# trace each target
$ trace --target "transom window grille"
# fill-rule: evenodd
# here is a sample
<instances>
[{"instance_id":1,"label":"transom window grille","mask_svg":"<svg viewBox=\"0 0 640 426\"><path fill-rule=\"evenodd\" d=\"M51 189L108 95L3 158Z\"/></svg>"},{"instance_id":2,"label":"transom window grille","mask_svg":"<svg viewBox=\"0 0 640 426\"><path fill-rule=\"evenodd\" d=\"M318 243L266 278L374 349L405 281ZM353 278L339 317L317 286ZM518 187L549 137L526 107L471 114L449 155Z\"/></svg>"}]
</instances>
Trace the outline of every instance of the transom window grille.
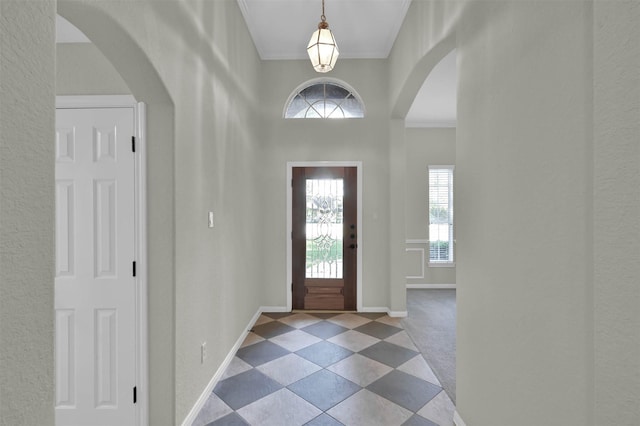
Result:
<instances>
[{"instance_id":1,"label":"transom window grille","mask_svg":"<svg viewBox=\"0 0 640 426\"><path fill-rule=\"evenodd\" d=\"M331 81L317 81L305 85L295 91L290 98L285 110L284 118L364 118L364 109L363 104L358 95L352 90L341 84Z\"/></svg>"},{"instance_id":2,"label":"transom window grille","mask_svg":"<svg viewBox=\"0 0 640 426\"><path fill-rule=\"evenodd\" d=\"M453 265L454 260L453 187L453 166L429 166L428 199L429 197L429 263L433 265Z\"/></svg>"}]
</instances>

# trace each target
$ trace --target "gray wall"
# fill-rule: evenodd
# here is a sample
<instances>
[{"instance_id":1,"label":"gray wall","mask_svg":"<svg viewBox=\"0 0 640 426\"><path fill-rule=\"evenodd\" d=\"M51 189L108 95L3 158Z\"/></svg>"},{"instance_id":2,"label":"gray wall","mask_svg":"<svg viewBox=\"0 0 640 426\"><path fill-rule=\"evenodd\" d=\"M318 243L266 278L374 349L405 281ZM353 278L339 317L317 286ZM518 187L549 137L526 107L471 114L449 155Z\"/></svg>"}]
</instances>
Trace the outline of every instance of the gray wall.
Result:
<instances>
[{"instance_id":1,"label":"gray wall","mask_svg":"<svg viewBox=\"0 0 640 426\"><path fill-rule=\"evenodd\" d=\"M456 147L456 128L406 128L405 133L406 155L406 240L428 240L428 165L455 165ZM424 249L424 278L417 278L407 279L407 284L456 284L455 267L428 267L428 248L426 244L418 243L407 243L407 249ZM414 250L407 253L407 273L417 277L421 271L419 261L422 257L419 251ZM454 171L454 186L456 180ZM454 203L454 213L457 207Z\"/></svg>"},{"instance_id":2,"label":"gray wall","mask_svg":"<svg viewBox=\"0 0 640 426\"><path fill-rule=\"evenodd\" d=\"M638 183L640 168L637 139L639 119L638 70L638 2L433 2L413 1L390 60L393 113L402 112L411 99L419 72L429 69L455 37L459 57L458 119L456 157L458 343L457 352L457 409L465 423L474 425L637 424L640 420L637 397L640 393L640 366L638 261L640 221ZM486 246L501 248L498 256Z\"/></svg>"},{"instance_id":3,"label":"gray wall","mask_svg":"<svg viewBox=\"0 0 640 426\"><path fill-rule=\"evenodd\" d=\"M341 60L333 75L350 83L362 94L370 115L360 123L301 124L277 119L291 88L313 76L302 62L259 62L235 2L59 2L57 7L89 36L116 67L133 94L150 105L149 197L151 368L151 425L181 423L258 306L283 304L285 265L282 256L265 255L265 250L280 251L286 242L279 232L285 225L281 208L267 209L265 216L254 212L263 203L283 204L286 160L363 159L365 175L365 233L367 288L364 306L402 306L395 282L399 245L405 238L406 147L403 130L388 114L398 117L424 79L426 70L447 52L456 26L460 73L456 163L458 327L458 411L468 425L639 424L639 302L640 158L638 154L638 67L638 2L431 2L414 0L390 59L362 66ZM0 226L2 301L2 420L4 424L53 424L53 206L54 2L0 2L2 148ZM200 341L208 340L210 359L201 366L198 358ZM217 228L205 229L207 210L217 212ZM498 258L485 246L507 247ZM135 62L141 51L150 64Z\"/></svg>"},{"instance_id":4,"label":"gray wall","mask_svg":"<svg viewBox=\"0 0 640 426\"><path fill-rule=\"evenodd\" d=\"M3 0L0 4L0 425L45 425L54 423L54 373L53 366L54 314L53 280L54 268L54 110L55 82L53 72L55 61L54 51L55 33L54 25L55 1L37 1L28 2Z\"/></svg>"},{"instance_id":5,"label":"gray wall","mask_svg":"<svg viewBox=\"0 0 640 426\"><path fill-rule=\"evenodd\" d=\"M640 308L640 210L640 46L640 3L636 1L615 2L595 1L593 11L593 103L593 207L593 293L589 295L593 299L594 341L594 387L595 425L613 424L626 425L640 424Z\"/></svg>"},{"instance_id":6,"label":"gray wall","mask_svg":"<svg viewBox=\"0 0 640 426\"><path fill-rule=\"evenodd\" d=\"M353 87L363 99L366 109L365 118L346 120L319 120L283 119L283 109L289 96L297 86L319 76L306 61L268 61L262 64L263 90L261 96L263 108L262 156L258 164L264 196L259 216L264 226L262 233L264 265L264 281L263 304L269 306L286 306L287 275L286 242L286 182L287 161L363 161L363 223L359 226L364 245L360 248L363 260L363 305L367 308L390 308L404 311L404 306L390 306L388 287L389 273L389 253L387 244L389 233L389 170L388 147L389 141L388 108L386 101L387 66L385 60L341 60L329 77L342 80Z\"/></svg>"},{"instance_id":7,"label":"gray wall","mask_svg":"<svg viewBox=\"0 0 640 426\"><path fill-rule=\"evenodd\" d=\"M130 94L131 92L122 78L113 65L93 43L61 43L56 45L56 95L113 95Z\"/></svg>"},{"instance_id":8,"label":"gray wall","mask_svg":"<svg viewBox=\"0 0 640 426\"><path fill-rule=\"evenodd\" d=\"M592 332L589 270L592 257L589 231L592 199L590 192L590 83L588 71L589 41L583 36L589 29L587 4L579 2L514 2L493 4L465 13L458 30L459 92L456 165L458 197L457 330L457 405L463 419L473 425L580 425L592 423L591 382L593 375L590 352L584 349L593 345Z\"/></svg>"},{"instance_id":9,"label":"gray wall","mask_svg":"<svg viewBox=\"0 0 640 426\"><path fill-rule=\"evenodd\" d=\"M179 2L119 2L103 1L85 5L65 1L60 13L85 32L116 68L135 97L150 104L148 160L150 307L150 423L155 425L181 423L261 304L262 260L258 244L262 221L252 213L259 194L256 161L258 149L257 132L259 128L257 71L258 57L235 1L183 3ZM69 92L104 91L104 87L85 76ZM200 364L200 344L207 341L208 359ZM215 213L215 229L207 228L208 210ZM146 58L151 69L140 66L139 57ZM160 83L153 87L154 73ZM82 52L94 57L96 52ZM126 40L116 43L124 34Z\"/></svg>"}]
</instances>

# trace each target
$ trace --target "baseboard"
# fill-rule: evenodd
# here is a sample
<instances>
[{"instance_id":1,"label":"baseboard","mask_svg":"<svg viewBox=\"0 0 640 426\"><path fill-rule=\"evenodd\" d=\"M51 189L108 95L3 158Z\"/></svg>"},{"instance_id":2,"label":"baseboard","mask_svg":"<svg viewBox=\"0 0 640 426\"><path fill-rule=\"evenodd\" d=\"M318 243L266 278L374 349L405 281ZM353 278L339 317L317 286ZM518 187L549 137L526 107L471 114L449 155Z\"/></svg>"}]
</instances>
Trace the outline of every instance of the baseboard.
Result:
<instances>
[{"instance_id":1,"label":"baseboard","mask_svg":"<svg viewBox=\"0 0 640 426\"><path fill-rule=\"evenodd\" d=\"M362 307L359 312L366 313L386 313L390 310L386 307Z\"/></svg>"},{"instance_id":2,"label":"baseboard","mask_svg":"<svg viewBox=\"0 0 640 426\"><path fill-rule=\"evenodd\" d=\"M456 289L456 284L406 284L406 288L409 289Z\"/></svg>"},{"instance_id":3,"label":"baseboard","mask_svg":"<svg viewBox=\"0 0 640 426\"><path fill-rule=\"evenodd\" d=\"M268 312L275 313L279 313L290 312L291 310L286 307L280 306L262 306L259 308L259 312L262 313Z\"/></svg>"},{"instance_id":4,"label":"baseboard","mask_svg":"<svg viewBox=\"0 0 640 426\"><path fill-rule=\"evenodd\" d=\"M389 308L385 307L364 307L358 312L369 313L386 313L391 317L397 317L399 318L403 317L407 317L408 315L407 311L391 311Z\"/></svg>"},{"instance_id":5,"label":"baseboard","mask_svg":"<svg viewBox=\"0 0 640 426\"><path fill-rule=\"evenodd\" d=\"M187 416L182 423L182 426L191 426L194 421L214 389L220 379L235 356L238 350L246 338L249 332L262 313L264 308L272 308L270 307L260 307L249 322L244 332L243 331L238 339L227 355L225 359L207 385L199 398L196 402ZM276 311L268 310L265 312L274 312Z\"/></svg>"},{"instance_id":6,"label":"baseboard","mask_svg":"<svg viewBox=\"0 0 640 426\"><path fill-rule=\"evenodd\" d=\"M465 422L462 419L460 415L456 409L454 412L453 420L455 425L458 426L466 426Z\"/></svg>"}]
</instances>

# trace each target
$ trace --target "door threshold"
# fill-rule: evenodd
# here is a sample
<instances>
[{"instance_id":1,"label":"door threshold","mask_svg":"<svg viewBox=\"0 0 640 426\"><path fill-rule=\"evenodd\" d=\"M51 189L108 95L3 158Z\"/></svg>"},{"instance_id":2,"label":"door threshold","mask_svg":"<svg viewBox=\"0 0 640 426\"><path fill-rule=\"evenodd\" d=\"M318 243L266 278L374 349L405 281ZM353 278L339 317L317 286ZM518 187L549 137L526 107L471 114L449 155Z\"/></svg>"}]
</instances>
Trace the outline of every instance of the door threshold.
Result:
<instances>
[{"instance_id":1,"label":"door threshold","mask_svg":"<svg viewBox=\"0 0 640 426\"><path fill-rule=\"evenodd\" d=\"M294 309L290 312L295 313L357 313L357 311L353 310L312 310L298 309Z\"/></svg>"}]
</instances>

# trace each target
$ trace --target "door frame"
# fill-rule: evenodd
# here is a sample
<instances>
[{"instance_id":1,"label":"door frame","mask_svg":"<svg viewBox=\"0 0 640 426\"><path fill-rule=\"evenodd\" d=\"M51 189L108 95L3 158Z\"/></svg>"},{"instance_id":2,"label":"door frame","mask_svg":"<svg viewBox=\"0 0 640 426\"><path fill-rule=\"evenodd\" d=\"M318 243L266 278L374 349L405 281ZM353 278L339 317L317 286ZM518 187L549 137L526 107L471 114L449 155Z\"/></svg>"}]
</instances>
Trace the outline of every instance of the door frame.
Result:
<instances>
[{"instance_id":1,"label":"door frame","mask_svg":"<svg viewBox=\"0 0 640 426\"><path fill-rule=\"evenodd\" d=\"M292 223L292 169L295 167L356 167L357 171L357 220L358 224L357 241L358 248L357 253L356 286L356 308L359 313L363 310L362 299L362 253L363 249L362 238L363 233L362 212L362 177L363 173L362 168L362 161L293 161L287 163L287 177L286 181L287 201L286 213L287 221L287 230L286 234L287 242L287 280L285 284L287 299L287 303L286 307L288 311L292 311L292 288L293 276L292 269L293 265L292 260L292 239L291 237L293 228Z\"/></svg>"},{"instance_id":2,"label":"door frame","mask_svg":"<svg viewBox=\"0 0 640 426\"><path fill-rule=\"evenodd\" d=\"M148 293L147 246L146 161L146 105L142 102L137 102L132 95L88 95L86 96L56 96L56 109L111 108L132 108L134 115L134 135L136 139L134 166L134 208L135 212L134 223L135 232L134 253L136 261L135 291L136 345L135 364L137 393L136 410L136 425L141 426L148 425L149 390L148 379Z\"/></svg>"}]
</instances>

